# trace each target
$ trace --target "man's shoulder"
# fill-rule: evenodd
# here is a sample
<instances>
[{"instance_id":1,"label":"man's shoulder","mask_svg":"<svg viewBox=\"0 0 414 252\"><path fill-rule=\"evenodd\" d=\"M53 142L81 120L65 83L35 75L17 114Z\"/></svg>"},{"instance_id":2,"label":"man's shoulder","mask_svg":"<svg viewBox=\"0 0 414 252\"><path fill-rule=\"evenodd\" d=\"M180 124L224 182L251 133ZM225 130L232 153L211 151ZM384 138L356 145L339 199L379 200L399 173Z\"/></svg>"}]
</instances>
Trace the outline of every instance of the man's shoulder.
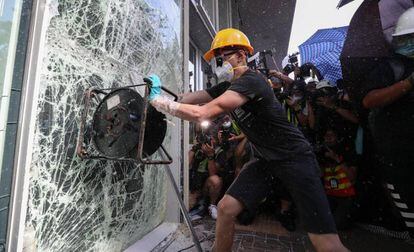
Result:
<instances>
[{"instance_id":1,"label":"man's shoulder","mask_svg":"<svg viewBox=\"0 0 414 252\"><path fill-rule=\"evenodd\" d=\"M268 84L267 83L265 77L261 74L251 70L247 70L244 74L237 79L232 82L230 87L232 87L240 85L247 86L251 86L256 88L260 86L264 86Z\"/></svg>"},{"instance_id":2,"label":"man's shoulder","mask_svg":"<svg viewBox=\"0 0 414 252\"><path fill-rule=\"evenodd\" d=\"M265 81L265 77L262 74L255 71L248 69L250 70L248 70L240 76L239 80L242 79L246 79L258 81Z\"/></svg>"}]
</instances>

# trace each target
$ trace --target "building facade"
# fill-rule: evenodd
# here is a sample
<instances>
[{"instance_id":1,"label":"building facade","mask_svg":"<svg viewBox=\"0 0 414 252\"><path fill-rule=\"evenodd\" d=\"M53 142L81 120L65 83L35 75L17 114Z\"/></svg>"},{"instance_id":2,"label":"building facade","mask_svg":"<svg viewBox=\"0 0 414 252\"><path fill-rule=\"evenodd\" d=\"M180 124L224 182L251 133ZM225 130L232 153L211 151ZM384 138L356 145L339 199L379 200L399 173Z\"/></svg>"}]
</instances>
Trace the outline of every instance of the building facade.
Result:
<instances>
[{"instance_id":1,"label":"building facade","mask_svg":"<svg viewBox=\"0 0 414 252\"><path fill-rule=\"evenodd\" d=\"M162 165L146 166L134 163L121 163L108 160L81 159L76 154L76 144L79 137L85 90L92 88L113 88L133 85L134 81L130 76L140 76L139 80L152 73L158 74L168 89L178 92L201 90L215 83L207 64L202 58L217 31L229 27L243 28L255 44L254 38L261 35L248 28L252 26L247 9L254 10L248 1L224 0L107 0L20 0L0 1L0 89L2 93L0 112L1 121L0 130L0 251L123 251L164 222L181 222L178 204L168 182ZM186 199L188 184L187 155L189 142L189 124L167 116L169 122L164 144L175 161L169 166ZM293 17L294 4L283 5L286 1L278 1L290 11L286 15ZM280 37L279 46L286 54L287 42ZM144 91L138 90L143 97Z\"/></svg>"}]
</instances>

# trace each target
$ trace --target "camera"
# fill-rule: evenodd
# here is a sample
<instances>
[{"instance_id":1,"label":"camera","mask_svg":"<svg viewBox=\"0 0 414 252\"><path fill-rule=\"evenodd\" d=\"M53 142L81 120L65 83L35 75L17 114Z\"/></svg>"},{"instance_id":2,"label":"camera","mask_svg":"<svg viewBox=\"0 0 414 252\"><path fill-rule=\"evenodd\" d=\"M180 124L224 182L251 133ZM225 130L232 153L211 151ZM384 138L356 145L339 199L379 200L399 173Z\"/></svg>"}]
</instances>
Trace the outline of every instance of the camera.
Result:
<instances>
[{"instance_id":1,"label":"camera","mask_svg":"<svg viewBox=\"0 0 414 252\"><path fill-rule=\"evenodd\" d=\"M297 66L298 68L299 62L298 58L299 52L298 52L296 53L295 53L288 55L288 63L283 69L283 71L287 74L289 74L294 71Z\"/></svg>"},{"instance_id":2,"label":"camera","mask_svg":"<svg viewBox=\"0 0 414 252\"><path fill-rule=\"evenodd\" d=\"M200 145L203 144L211 144L212 137L208 134L204 133L200 133L202 134L197 135L196 139L197 141Z\"/></svg>"},{"instance_id":3,"label":"camera","mask_svg":"<svg viewBox=\"0 0 414 252\"><path fill-rule=\"evenodd\" d=\"M271 77L269 74L269 70L266 59L266 54L268 54L272 56L272 52L269 50L265 50L258 52L252 56L253 57L248 58L247 63L248 67L251 69L259 71L268 78L272 78Z\"/></svg>"},{"instance_id":4,"label":"camera","mask_svg":"<svg viewBox=\"0 0 414 252\"><path fill-rule=\"evenodd\" d=\"M289 92L287 92L283 89L273 89L273 91L276 97L279 102L283 102L285 100L290 96Z\"/></svg>"},{"instance_id":5,"label":"camera","mask_svg":"<svg viewBox=\"0 0 414 252\"><path fill-rule=\"evenodd\" d=\"M331 97L335 99L336 99L337 91L337 89L333 87L331 88L325 88L317 89L310 95L311 97L311 102L314 104L316 104L317 99L323 97Z\"/></svg>"},{"instance_id":6,"label":"camera","mask_svg":"<svg viewBox=\"0 0 414 252\"><path fill-rule=\"evenodd\" d=\"M229 140L231 132L231 125L232 127L231 121L226 121L221 125L220 129L222 133L221 136L221 145L223 148L224 149L228 149L230 145Z\"/></svg>"},{"instance_id":7,"label":"camera","mask_svg":"<svg viewBox=\"0 0 414 252\"><path fill-rule=\"evenodd\" d=\"M328 147L326 146L328 145L323 144L319 144L315 146L314 147L314 153L321 154L323 154L329 151Z\"/></svg>"}]
</instances>

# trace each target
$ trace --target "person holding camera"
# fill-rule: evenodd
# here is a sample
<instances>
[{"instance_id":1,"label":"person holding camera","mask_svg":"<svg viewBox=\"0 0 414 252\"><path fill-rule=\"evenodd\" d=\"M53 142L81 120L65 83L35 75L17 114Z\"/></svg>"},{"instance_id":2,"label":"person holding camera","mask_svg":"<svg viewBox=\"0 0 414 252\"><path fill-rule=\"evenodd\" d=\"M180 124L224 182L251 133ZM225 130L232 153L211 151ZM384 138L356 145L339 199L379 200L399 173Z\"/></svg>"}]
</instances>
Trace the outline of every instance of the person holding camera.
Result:
<instances>
[{"instance_id":1,"label":"person holding camera","mask_svg":"<svg viewBox=\"0 0 414 252\"><path fill-rule=\"evenodd\" d=\"M221 82L209 89L184 95L179 103L161 95L161 81L158 76L151 75L152 86L149 98L150 103L159 111L190 121L200 121L213 118L229 112L251 144L254 151L255 159L247 163L218 204L218 214L213 251L231 251L234 236L236 216L240 214L243 209L254 210L269 193L274 181L270 180L271 176L279 177L287 187L298 207L300 217L316 250L321 251L348 251L340 241L325 193L319 179L317 162L310 145L300 131L287 120L281 104L277 101L271 88L266 80L258 73L249 69L247 65L247 53L253 53L253 49L246 35L239 30L228 28L218 32L213 40L211 49L203 56L212 65L213 71ZM205 104L201 106L193 104Z\"/></svg>"},{"instance_id":2,"label":"person holding camera","mask_svg":"<svg viewBox=\"0 0 414 252\"><path fill-rule=\"evenodd\" d=\"M234 178L233 153L233 149L225 138L219 133L212 136L203 132L196 137L198 144L194 145L192 151L190 151L190 189L199 199L196 211L191 211L193 214L202 215L204 210L207 206L207 202L210 202L207 210L212 219L217 219L217 203L223 193L223 189L231 183Z\"/></svg>"},{"instance_id":3,"label":"person holding camera","mask_svg":"<svg viewBox=\"0 0 414 252\"><path fill-rule=\"evenodd\" d=\"M191 199L195 199L195 204L191 208L190 214L193 220L200 219L206 213L207 209L207 205L209 188L206 182L210 176L210 174L214 174L214 171L210 168L209 170L209 156L211 159L211 155L208 151L208 146L206 145L213 141L209 133L203 132L199 132L196 136L196 142L193 146L189 152L189 165L190 169L189 173L190 181L190 192L192 195ZM211 189L214 198L214 187L212 191Z\"/></svg>"},{"instance_id":4,"label":"person holding camera","mask_svg":"<svg viewBox=\"0 0 414 252\"><path fill-rule=\"evenodd\" d=\"M356 166L355 162L356 158L356 154L352 146L347 146L340 144L337 133L334 129L328 129L324 133L324 140L322 144L316 148L316 152L321 170L322 177L324 185L336 224L339 230L349 228L352 222L351 214L356 193L354 185L356 176Z\"/></svg>"},{"instance_id":5,"label":"person holding camera","mask_svg":"<svg viewBox=\"0 0 414 252\"><path fill-rule=\"evenodd\" d=\"M339 99L338 96L337 88L332 85L328 80L323 80L316 84L316 88L314 92L310 93L310 101L308 105L309 121L309 127L316 133L316 143L318 144L323 141L323 134L327 128L334 128L338 133L342 142L348 144L352 143L355 138L359 120L352 110L352 107L350 103Z\"/></svg>"}]
</instances>

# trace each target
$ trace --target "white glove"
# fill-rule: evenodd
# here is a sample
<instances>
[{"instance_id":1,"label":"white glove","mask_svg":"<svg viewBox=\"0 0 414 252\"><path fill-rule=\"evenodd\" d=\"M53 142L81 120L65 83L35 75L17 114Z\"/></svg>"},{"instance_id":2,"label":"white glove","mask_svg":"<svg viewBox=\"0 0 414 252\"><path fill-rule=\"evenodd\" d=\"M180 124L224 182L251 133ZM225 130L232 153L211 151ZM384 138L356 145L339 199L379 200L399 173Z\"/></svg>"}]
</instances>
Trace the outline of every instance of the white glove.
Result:
<instances>
[{"instance_id":1,"label":"white glove","mask_svg":"<svg viewBox=\"0 0 414 252\"><path fill-rule=\"evenodd\" d=\"M157 110L165 114L169 114L175 116L178 109L180 105L180 103L172 101L168 97L161 95L159 95L157 96L151 100L150 99L150 104Z\"/></svg>"}]
</instances>

